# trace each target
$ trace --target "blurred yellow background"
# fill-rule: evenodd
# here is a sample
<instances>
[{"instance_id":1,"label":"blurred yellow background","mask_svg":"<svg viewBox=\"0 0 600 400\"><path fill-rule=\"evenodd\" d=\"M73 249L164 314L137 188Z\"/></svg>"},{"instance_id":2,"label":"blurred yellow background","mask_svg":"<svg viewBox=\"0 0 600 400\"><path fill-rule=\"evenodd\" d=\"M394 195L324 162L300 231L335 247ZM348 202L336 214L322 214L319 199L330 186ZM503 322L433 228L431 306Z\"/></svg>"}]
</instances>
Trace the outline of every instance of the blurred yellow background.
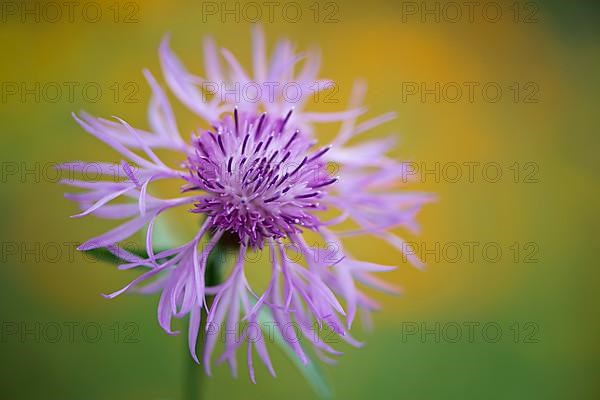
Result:
<instances>
[{"instance_id":1,"label":"blurred yellow background","mask_svg":"<svg viewBox=\"0 0 600 400\"><path fill-rule=\"evenodd\" d=\"M369 116L396 110L400 118L373 130L371 137L396 132L402 145L393 154L419 168L411 189L435 193L439 201L425 207L418 219L422 226L420 235L400 234L417 245L428 266L425 273L409 266L398 253L373 238L347 241L357 257L401 267L384 277L404 288L404 297L376 296L385 306L375 317L375 331L355 334L368 343L364 349L346 348L337 366L323 368L337 398L476 399L534 398L539 399L598 398L598 288L597 249L599 43L597 2L545 2L483 1L471 13L462 2L344 1L311 1L280 2L269 22L266 5L258 1L270 50L279 37L289 37L301 50L315 44L323 50L322 75L338 82L340 104L314 104L313 109L342 110L355 77L368 81ZM107 118L116 114L136 126L147 128L146 107L150 92L140 72L145 66L161 79L157 50L164 33L172 33L172 46L190 70L202 74L201 38L209 34L249 66L251 19L246 3L237 3L239 14L220 16L222 2L116 2L94 2L103 16L94 24L77 7L70 22L64 3L56 2L64 14L56 20L46 2L3 2L0 30L2 92L0 116L2 160L0 306L0 362L2 398L181 399L181 374L188 357L183 337L169 338L156 323L156 297L123 296L109 302L99 295L120 287L135 275L75 254L71 258L69 243L81 242L114 225L112 221L68 219L76 207L62 197L65 188L51 181L57 175L46 166L70 160L119 162L119 155L76 126L69 113L82 110ZM206 398L305 399L315 396L291 362L273 348L276 380L259 367L256 386L248 381L244 367L235 381L223 365L206 384ZM81 338L79 330L71 344L66 336L52 344L47 335L23 334L23 327L95 323L103 329L97 344ZM200 123L171 96L184 134ZM55 102L50 86L77 83L72 99L65 89ZM114 338L115 331L124 336L126 323L134 323L136 344ZM290 2L304 13L297 23L281 10ZM91 82L103 90L97 101L81 89ZM323 137L331 137L337 126L320 126ZM24 88L47 87L49 92L23 93ZM452 328L462 326L462 337L454 343ZM467 255L467 243L476 242L472 260ZM455 165L459 165L463 177L453 183ZM469 181L467 165L474 165L473 181ZM62 256L55 259L52 244L57 244ZM497 260L492 252L499 247L503 253ZM474 326L472 341L465 326ZM464 252L454 261L456 246ZM493 182L497 167L503 175ZM422 173L439 165L439 172ZM34 14L20 14L28 6ZM463 95L456 101L456 86Z\"/></svg>"}]
</instances>

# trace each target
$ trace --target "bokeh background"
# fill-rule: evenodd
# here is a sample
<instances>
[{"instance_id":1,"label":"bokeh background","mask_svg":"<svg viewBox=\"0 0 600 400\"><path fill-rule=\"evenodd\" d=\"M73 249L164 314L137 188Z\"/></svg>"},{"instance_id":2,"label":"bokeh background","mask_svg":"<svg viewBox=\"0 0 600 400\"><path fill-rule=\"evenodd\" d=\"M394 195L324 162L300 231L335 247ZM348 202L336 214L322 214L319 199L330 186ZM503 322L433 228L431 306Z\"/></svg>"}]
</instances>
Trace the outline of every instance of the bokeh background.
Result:
<instances>
[{"instance_id":1,"label":"bokeh background","mask_svg":"<svg viewBox=\"0 0 600 400\"><path fill-rule=\"evenodd\" d=\"M376 315L374 332L355 331L368 345L362 349L346 348L337 366L322 369L337 398L476 399L598 399L598 240L598 175L599 9L597 1L497 1L484 17L485 0L475 8L472 22L464 5L459 21L445 2L359 1L316 2L320 13L315 23L315 1L296 1L304 15L296 24L285 20L280 2L271 23L265 14L261 20L271 48L280 36L290 37L299 48L320 45L324 57L323 75L337 80L339 104L315 104L313 109L341 109L356 77L368 80L370 116L395 109L400 118L372 131L372 137L396 131L402 145L393 155L431 169L440 164L440 179L431 174L411 185L414 189L436 193L439 201L426 207L418 218L423 227L419 236L401 232L406 239L435 251L426 254L427 271L418 271L407 264L397 252L371 238L348 242L356 256L400 267L385 278L405 288L403 297L378 297L386 307ZM128 282L134 275L116 270L114 266L71 254L68 243L81 242L111 226L110 222L68 219L76 207L62 197L64 188L54 182L55 173L46 166L69 160L120 161L114 152L81 130L69 114L83 109L106 118L117 114L137 126L147 127L146 106L150 92L140 71L146 66L160 77L157 48L165 32L172 33L172 46L191 70L202 72L201 39L208 33L250 65L250 22L245 17L207 15L201 1L116 3L96 1L104 15L97 24L82 18L83 1L70 22L62 2L63 15L57 22L44 2L2 2L1 51L0 155L3 167L0 202L0 237L2 245L0 276L0 397L8 399L177 399L182 397L182 377L189 359L183 337L168 337L158 326L155 316L156 297L122 296L110 302L99 296ZM244 367L236 380L223 365L203 383L205 398L303 399L317 396L287 357L274 348L271 352L278 375L274 380L259 366L256 386L250 383ZM438 82L478 82L472 102L465 91L458 102L449 91L436 102L433 95L406 95L407 86L424 82L431 88ZM20 84L38 84L78 82L72 99L65 90L55 103L53 94L23 95ZM503 176L493 184L476 168L473 183L466 178L465 162L497 163ZM485 98L480 87L492 81L504 90L497 103ZM103 333L97 342L83 338L81 327L91 323L101 327ZM102 87L102 96L94 102L80 90L90 81ZM199 123L179 104L182 131ZM449 162L463 165L463 178L454 183L448 168ZM501 259L481 253L486 242L502 249ZM466 255L466 242L479 243L472 260ZM452 243L457 243L465 252L453 263ZM19 14L23 7L38 8L39 17ZM62 326L62 337L53 344L53 324ZM322 125L322 135L327 138L337 127ZM462 337L453 342L456 323L462 328ZM72 344L66 326L76 322ZM498 7L503 12L498 22L491 22ZM514 180L514 163L522 174ZM437 11L421 18L425 8ZM19 93L9 94L15 82ZM468 324L475 328L469 339ZM521 250L515 257L514 242Z\"/></svg>"}]
</instances>

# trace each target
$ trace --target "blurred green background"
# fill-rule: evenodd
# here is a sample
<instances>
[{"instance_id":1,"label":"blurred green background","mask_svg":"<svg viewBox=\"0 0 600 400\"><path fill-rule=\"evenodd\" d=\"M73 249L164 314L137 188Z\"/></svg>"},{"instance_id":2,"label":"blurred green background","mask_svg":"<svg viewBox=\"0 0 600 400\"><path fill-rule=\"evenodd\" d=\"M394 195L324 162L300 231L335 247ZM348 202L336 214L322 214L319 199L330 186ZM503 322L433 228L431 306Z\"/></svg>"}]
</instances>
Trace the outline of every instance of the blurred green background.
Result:
<instances>
[{"instance_id":1,"label":"blurred green background","mask_svg":"<svg viewBox=\"0 0 600 400\"><path fill-rule=\"evenodd\" d=\"M270 49L278 37L290 37L300 49L320 45L324 57L323 75L338 82L340 104L315 104L312 109L341 110L355 77L367 79L370 116L395 109L400 118L372 131L372 137L397 131L402 146L393 155L431 169L440 164L440 178L430 173L411 187L436 193L439 201L426 207L419 217L423 230L417 237L402 231L404 238L434 251L424 254L428 269L421 273L407 264L397 252L371 238L347 242L356 256L401 267L384 277L404 288L403 298L378 296L385 306L375 317L374 332L355 331L368 345L361 349L347 348L338 365L323 368L337 398L476 399L598 399L598 277L598 180L599 6L593 1L480 2L471 16L462 3L376 1L293 2L304 13L298 22L287 22L282 11L287 2L279 3L270 22L264 3L262 20ZM0 238L2 245L0 276L0 391L5 399L177 399L182 397L182 374L189 359L183 337L168 337L156 324L157 297L123 296L109 302L99 295L120 287L135 275L72 253L69 243L82 242L114 224L110 221L68 219L76 207L62 197L65 188L53 182L52 163L74 160L119 162L116 153L77 127L69 113L83 109L99 116L119 115L138 127L147 127L146 106L150 92L140 71L146 66L160 78L157 47L165 32L172 32L172 47L192 71L202 73L201 39L208 34L239 56L246 66L250 61L250 14L234 16L207 15L207 1L118 3L97 1L86 17L94 20L93 10L102 10L100 21L94 24L82 16L84 1L75 9L71 23L64 2L60 19L44 2L3 2L0 28L2 99L0 106L2 180L0 202ZM291 362L274 347L271 352L278 377L273 379L258 365L257 386L250 383L244 366L235 380L224 365L216 369L214 377L204 380L206 398L303 399L316 396ZM503 176L495 184L478 168L471 183L464 163L499 164ZM422 83L433 89L440 82L440 102L433 95L407 94L406 90ZM178 104L181 131L187 134L198 122ZM51 85L77 82L72 99L66 90L55 100ZM503 90L496 103L480 89L490 81ZM81 89L91 82L103 90L98 100ZM466 90L456 103L450 82L456 82ZM462 165L463 178L453 184L452 164ZM478 82L471 102L463 82ZM467 257L465 243L478 242L472 260ZM337 128L323 125L320 130L326 138ZM24 94L21 86L33 88L39 83L37 94ZM454 262L453 242L464 251ZM461 326L462 336L455 341L455 325ZM497 246L503 251L498 261L492 253ZM73 341L68 336L70 323L75 323ZM488 255L481 250L487 243L494 243ZM54 343L56 324L63 335ZM20 14L25 6L39 14ZM103 330L95 343L97 325Z\"/></svg>"}]
</instances>

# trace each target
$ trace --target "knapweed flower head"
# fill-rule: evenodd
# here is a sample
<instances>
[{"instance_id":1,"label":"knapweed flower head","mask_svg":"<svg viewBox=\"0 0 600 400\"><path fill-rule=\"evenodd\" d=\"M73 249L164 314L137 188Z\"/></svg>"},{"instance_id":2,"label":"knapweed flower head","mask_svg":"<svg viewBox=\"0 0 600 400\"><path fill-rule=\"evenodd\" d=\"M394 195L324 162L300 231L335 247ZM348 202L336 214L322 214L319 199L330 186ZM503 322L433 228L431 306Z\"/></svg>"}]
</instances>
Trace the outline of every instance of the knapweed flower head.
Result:
<instances>
[{"instance_id":1,"label":"knapweed flower head","mask_svg":"<svg viewBox=\"0 0 600 400\"><path fill-rule=\"evenodd\" d=\"M82 113L73 117L84 129L116 150L124 160L118 164L96 163L106 180L96 181L69 179L63 182L85 191L67 194L82 210L76 217L91 215L101 218L124 220L119 226L80 245L79 250L106 248L124 261L120 269L142 268L143 272L123 288L105 297L112 298L130 290L145 293L159 293L158 322L167 333L173 334L171 319L189 317L188 339L190 354L209 371L218 339L224 336L224 350L218 361L226 361L236 373L236 350L246 344L250 377L254 382L253 349L274 376L263 330L275 327L283 341L306 364L309 350L327 362L340 353L323 340L306 340L303 346L298 337L314 338L314 326L326 327L342 340L359 347L360 343L348 333L358 312L368 324L370 312L379 307L364 288L392 292L396 288L373 274L395 268L355 259L343 246L342 236L373 235L404 251L404 242L394 231L397 227L417 231L415 215L432 196L404 189L406 172L402 164L385 155L395 142L392 137L348 144L349 140L395 117L389 113L359 122L366 110L362 105L366 87L361 83L355 84L348 110L318 113L304 110L313 92L307 89L330 81L318 78L319 58L315 51L297 55L288 41L280 41L271 60L267 63L263 33L258 27L253 33L254 78L249 75L228 50L222 50L225 68L212 40L205 40L206 79L190 74L169 48L167 37L159 49L165 81L177 98L201 118L198 124L211 127L195 131L188 140L182 139L168 97L150 72L143 71L154 93L149 106L149 130L136 129L122 119L107 120ZM170 209L187 206L190 218L200 219L200 226L189 241L171 248L156 250L154 232L157 219ZM218 93L234 84L296 83L306 91L292 102L283 96L250 101ZM220 283L208 280L210 257L220 243L236 250L235 259ZM268 250L265 271L271 274L265 289L258 292L247 279L248 253ZM330 145L318 142L316 122L341 122L341 130ZM150 187L162 179L178 182L180 189L167 199L158 197ZM125 250L121 242L139 232L145 235L145 255ZM178 154L179 164L171 167L157 155L157 149L170 149ZM304 235L310 231L320 236L327 246L309 245ZM292 244L302 259L291 259L285 252ZM63 168L82 169L87 163L66 163ZM408 252L407 259L418 268L422 263ZM353 224L352 230L335 228L348 220ZM204 83L211 82L211 98L206 98ZM110 181L116 168L124 179ZM206 330L203 343L197 343L201 327ZM331 175L329 165L336 165L336 176ZM239 336L218 334L238 330ZM195 349L201 345L201 361ZM299 62L304 68L294 74Z\"/></svg>"},{"instance_id":2,"label":"knapweed flower head","mask_svg":"<svg viewBox=\"0 0 600 400\"><path fill-rule=\"evenodd\" d=\"M321 223L313 211L320 208L319 201L325 193L320 190L338 180L327 175L322 157L330 148L326 147L315 152L311 151L315 143L306 138L300 131L286 128L287 118L270 120L265 114L240 118L235 109L233 121L229 117L216 126L216 132L208 132L192 139L196 153L188 157L189 185L185 190L200 190L206 193L195 205L193 212L205 215L211 219L213 227L222 232L231 232L242 244L261 249L268 239L283 239L302 232L301 227L316 230Z\"/></svg>"}]
</instances>

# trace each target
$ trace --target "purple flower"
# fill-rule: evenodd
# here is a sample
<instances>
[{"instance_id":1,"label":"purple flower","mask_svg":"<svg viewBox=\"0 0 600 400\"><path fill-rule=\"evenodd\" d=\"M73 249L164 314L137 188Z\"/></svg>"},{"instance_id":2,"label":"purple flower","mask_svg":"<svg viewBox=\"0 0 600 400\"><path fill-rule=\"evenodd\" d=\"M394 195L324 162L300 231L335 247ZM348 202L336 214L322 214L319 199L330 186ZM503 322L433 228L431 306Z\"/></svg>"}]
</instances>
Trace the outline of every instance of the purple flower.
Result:
<instances>
[{"instance_id":1,"label":"purple flower","mask_svg":"<svg viewBox=\"0 0 600 400\"><path fill-rule=\"evenodd\" d=\"M135 129L122 119L107 120L82 113L73 117L87 131L119 152L124 160L119 165L95 164L107 180L91 182L72 178L63 182L86 191L65 195L79 204L82 212L76 215L125 220L121 225L80 245L80 251L104 247L126 261L119 269L144 268L144 272L120 290L105 297L112 298L130 289L144 293L161 292L158 308L158 322L168 334L176 334L171 327L171 319L189 316L188 342L192 357L210 373L212 356L219 337L225 336L225 350L218 361L226 361L236 373L236 349L246 344L250 377L254 382L253 349L274 376L266 345L273 328L303 362L307 362L306 348L297 340L300 335L325 362L340 353L323 340L313 340L315 326L328 330L352 345L361 345L348 332L358 312L367 318L378 306L363 288L394 292L396 287L372 275L395 268L356 260L343 247L342 236L375 235L402 251L405 242L391 230L401 227L416 232L415 215L432 196L404 190L404 165L385 155L395 142L392 137L348 145L349 140L395 117L392 113L357 122L366 111L362 104L366 86L356 84L347 110L329 113L307 112L303 109L313 92L306 89L316 82L321 88L326 81L318 78L319 57L315 52L296 56L289 41L281 41L267 67L262 30L254 30L254 77L250 77L227 50L221 51L229 68L222 68L212 40L205 41L206 79L191 75L169 49L166 39L159 50L166 81L174 94L212 128L195 133L189 142L182 139L165 93L148 70L144 72L153 92L149 110L150 131ZM199 216L202 224L191 241L159 252L154 247L154 226L164 211L183 206ZM252 102L221 95L219 88L238 83L273 83L284 85L293 82L306 91L295 101L275 96ZM236 248L230 271L221 283L211 285L205 281L209 256L220 242ZM314 123L341 121L341 129L331 145L317 146ZM271 277L263 292L254 291L245 275L250 265L269 267ZM176 180L182 190L166 200L150 193L149 187L161 180ZM119 243L140 231L145 232L146 258L124 249ZM176 151L182 164L170 167L155 154L157 149ZM207 327L201 361L195 355L200 326ZM312 230L327 245L309 245L303 234ZM261 263L247 261L249 253L266 252L269 258ZM211 82L212 99L205 98L202 83ZM83 171L85 163L64 164L63 168ZM336 224L352 221L354 229L335 230ZM405 253L413 265L422 266L418 258ZM304 63L298 76L292 74L297 63ZM291 246L300 257L293 258L287 253ZM237 331L240 337L218 333ZM125 180L109 180L116 173ZM201 321L203 307L206 311L206 321ZM336 216L324 217L337 210Z\"/></svg>"}]
</instances>

